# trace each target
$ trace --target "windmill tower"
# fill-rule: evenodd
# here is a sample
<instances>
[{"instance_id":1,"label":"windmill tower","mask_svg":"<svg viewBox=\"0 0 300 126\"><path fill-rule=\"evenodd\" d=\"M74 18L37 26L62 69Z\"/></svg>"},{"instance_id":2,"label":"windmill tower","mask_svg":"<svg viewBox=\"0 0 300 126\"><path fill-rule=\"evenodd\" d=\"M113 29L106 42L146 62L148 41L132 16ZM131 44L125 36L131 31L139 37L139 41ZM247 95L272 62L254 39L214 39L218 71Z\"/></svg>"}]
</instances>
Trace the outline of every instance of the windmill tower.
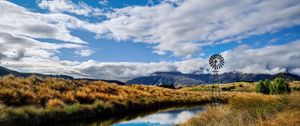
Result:
<instances>
[{"instance_id":1,"label":"windmill tower","mask_svg":"<svg viewBox=\"0 0 300 126\"><path fill-rule=\"evenodd\" d=\"M218 78L218 73L220 68L221 69L225 63L224 58L223 59L222 55L218 54L213 54L209 59L209 63L211 67L213 70L213 76L212 91L212 96L216 98L214 92L218 91L219 92L218 95L220 95L220 94L220 90L221 92ZM214 99L216 100L212 102L217 102L217 99ZM217 89L216 87L217 84Z\"/></svg>"}]
</instances>

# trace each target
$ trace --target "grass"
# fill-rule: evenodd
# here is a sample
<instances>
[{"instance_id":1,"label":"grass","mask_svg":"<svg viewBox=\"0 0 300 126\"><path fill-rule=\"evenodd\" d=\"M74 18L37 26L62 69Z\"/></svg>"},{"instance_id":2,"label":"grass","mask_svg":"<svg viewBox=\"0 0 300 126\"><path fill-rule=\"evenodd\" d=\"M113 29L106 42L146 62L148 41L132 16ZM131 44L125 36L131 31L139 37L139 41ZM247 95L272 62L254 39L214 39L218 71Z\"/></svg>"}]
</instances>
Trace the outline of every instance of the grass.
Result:
<instances>
[{"instance_id":1,"label":"grass","mask_svg":"<svg viewBox=\"0 0 300 126\"><path fill-rule=\"evenodd\" d=\"M229 83L223 84L219 84L221 92L222 91L236 91L247 92L251 92L255 91L255 83L249 82L237 82L233 83ZM218 86L216 83L216 85L208 84L204 84L206 85L201 85L188 87L184 87L181 89L179 90L186 91L209 91L216 90Z\"/></svg>"},{"instance_id":2,"label":"grass","mask_svg":"<svg viewBox=\"0 0 300 126\"><path fill-rule=\"evenodd\" d=\"M120 85L98 81L68 80L57 78L39 78L34 76L27 78L22 78L11 76L0 77L0 125L39 125L47 122L62 121L75 120L95 117L108 118L119 114L130 113L140 111L162 108L162 107L182 105L197 105L211 102L210 92L196 92L176 90L153 86L133 85ZM226 96L223 96L221 100L222 101L226 101Z\"/></svg>"},{"instance_id":3,"label":"grass","mask_svg":"<svg viewBox=\"0 0 300 126\"><path fill-rule=\"evenodd\" d=\"M192 118L180 126L221 126L219 125L226 126L258 126L256 125L265 126L280 126L278 125L293 126L300 125L300 92L296 91L292 91L294 92L289 95L268 95L260 94L252 92L251 93L247 92L233 92L229 93L233 96L230 96L228 104L224 105L216 106L212 106L208 107L206 111Z\"/></svg>"},{"instance_id":4,"label":"grass","mask_svg":"<svg viewBox=\"0 0 300 126\"><path fill-rule=\"evenodd\" d=\"M39 78L35 76L26 78L15 77L11 76L0 77L0 125L41 125L50 122L55 122L75 120L91 118L96 118L106 119L115 116L139 112L155 110L162 108L184 105L197 105L211 103L214 97L211 96L212 85L203 85L191 87L186 87L177 90L154 86L132 85L120 85L98 81L72 80L67 80L59 78ZM225 103L227 105L216 106L207 108L207 111L193 118L184 124L189 126L198 125L272 125L280 124L285 125L299 124L299 92L296 92L300 86L300 82L290 82L293 92L291 95L279 96L259 94L255 93L255 83L239 82L240 83L221 84L222 94L217 96L218 101Z\"/></svg>"},{"instance_id":5,"label":"grass","mask_svg":"<svg viewBox=\"0 0 300 126\"><path fill-rule=\"evenodd\" d=\"M255 87L257 83L255 82L237 82L233 83L219 84L221 92L222 91L228 91L245 92L255 92ZM210 84L206 84L204 85L192 86L188 87L184 87L179 90L183 91L209 91L216 90L218 85L216 84L214 85ZM293 91L300 91L300 81L293 81L289 83L290 86Z\"/></svg>"}]
</instances>

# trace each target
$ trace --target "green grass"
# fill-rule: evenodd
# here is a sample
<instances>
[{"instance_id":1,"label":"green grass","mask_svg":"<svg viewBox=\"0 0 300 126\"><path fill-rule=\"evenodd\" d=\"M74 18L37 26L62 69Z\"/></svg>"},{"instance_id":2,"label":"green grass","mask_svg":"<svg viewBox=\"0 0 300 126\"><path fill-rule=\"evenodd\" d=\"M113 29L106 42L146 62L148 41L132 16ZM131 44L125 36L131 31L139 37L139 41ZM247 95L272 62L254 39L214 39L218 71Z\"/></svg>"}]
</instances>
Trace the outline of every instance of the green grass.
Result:
<instances>
[{"instance_id":1,"label":"green grass","mask_svg":"<svg viewBox=\"0 0 300 126\"><path fill-rule=\"evenodd\" d=\"M234 83L229 83L223 84L219 84L220 88L218 88L218 84L213 84L215 85L210 84L194 86L189 87L185 87L179 90L186 91L207 91L218 90L220 89L222 91L231 91L248 92L253 92L255 91L255 87L256 83L250 82L236 82Z\"/></svg>"}]
</instances>

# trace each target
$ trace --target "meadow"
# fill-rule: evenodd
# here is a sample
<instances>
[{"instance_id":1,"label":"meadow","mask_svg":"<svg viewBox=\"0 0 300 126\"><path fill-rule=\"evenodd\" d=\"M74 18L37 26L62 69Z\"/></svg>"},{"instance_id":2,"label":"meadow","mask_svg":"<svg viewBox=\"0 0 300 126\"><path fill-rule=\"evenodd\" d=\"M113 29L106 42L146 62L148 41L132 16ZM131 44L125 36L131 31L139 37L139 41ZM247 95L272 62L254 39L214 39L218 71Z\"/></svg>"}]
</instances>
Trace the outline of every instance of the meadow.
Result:
<instances>
[{"instance_id":1,"label":"meadow","mask_svg":"<svg viewBox=\"0 0 300 126\"><path fill-rule=\"evenodd\" d=\"M37 125L44 124L48 122L53 122L68 121L91 118L100 118L107 119L116 116L133 113L136 113L183 105L188 105L190 106L208 104L217 99L222 104L218 106L214 106L208 107L206 112L202 113L186 122L183 126L214 125L261 125L274 123L274 124L299 124L299 94L300 82L291 82L292 93L284 95L270 95L255 93L255 87L256 83L242 82L220 85L221 93L213 97L211 91L215 87L211 85L203 85L190 87L186 87L179 89L172 89L154 86L134 85L120 85L98 81L76 80L70 80L59 78L41 78L34 76L26 78L17 77L11 75L0 77L0 125Z\"/></svg>"},{"instance_id":2,"label":"meadow","mask_svg":"<svg viewBox=\"0 0 300 126\"><path fill-rule=\"evenodd\" d=\"M300 125L300 91L299 93L300 81L294 81L289 83L292 90L291 94L270 95L255 92L256 83L242 82L226 84L222 84L220 85L222 92L220 95L230 92L231 96L228 99L228 103L224 105L212 106L207 107L205 112L201 113L179 126L245 126L295 126ZM213 85L199 85L201 86L187 87L180 89L186 91L192 91L199 92L207 90L212 90Z\"/></svg>"}]
</instances>

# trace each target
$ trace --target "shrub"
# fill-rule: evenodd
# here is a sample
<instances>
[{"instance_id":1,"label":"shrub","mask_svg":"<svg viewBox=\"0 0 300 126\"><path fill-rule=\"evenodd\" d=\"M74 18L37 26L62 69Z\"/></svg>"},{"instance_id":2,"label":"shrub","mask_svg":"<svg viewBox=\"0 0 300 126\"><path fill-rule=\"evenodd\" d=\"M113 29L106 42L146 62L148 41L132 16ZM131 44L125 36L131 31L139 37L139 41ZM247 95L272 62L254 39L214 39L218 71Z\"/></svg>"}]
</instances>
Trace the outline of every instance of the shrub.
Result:
<instances>
[{"instance_id":1,"label":"shrub","mask_svg":"<svg viewBox=\"0 0 300 126\"><path fill-rule=\"evenodd\" d=\"M270 89L270 94L278 94L289 93L291 92L291 88L289 87L288 82L284 80L281 78L275 78L271 83L269 87Z\"/></svg>"},{"instance_id":2,"label":"shrub","mask_svg":"<svg viewBox=\"0 0 300 126\"><path fill-rule=\"evenodd\" d=\"M291 92L291 88L289 86L288 82L281 78L275 78L275 79L271 81L269 80L259 81L257 85L256 86L256 92L258 92L266 94L280 94L289 93Z\"/></svg>"},{"instance_id":3,"label":"shrub","mask_svg":"<svg viewBox=\"0 0 300 126\"><path fill-rule=\"evenodd\" d=\"M262 93L265 94L269 94L270 92L269 87L271 82L269 81L271 80L266 80L262 81L263 80L259 81L257 85L256 86L256 92Z\"/></svg>"}]
</instances>

